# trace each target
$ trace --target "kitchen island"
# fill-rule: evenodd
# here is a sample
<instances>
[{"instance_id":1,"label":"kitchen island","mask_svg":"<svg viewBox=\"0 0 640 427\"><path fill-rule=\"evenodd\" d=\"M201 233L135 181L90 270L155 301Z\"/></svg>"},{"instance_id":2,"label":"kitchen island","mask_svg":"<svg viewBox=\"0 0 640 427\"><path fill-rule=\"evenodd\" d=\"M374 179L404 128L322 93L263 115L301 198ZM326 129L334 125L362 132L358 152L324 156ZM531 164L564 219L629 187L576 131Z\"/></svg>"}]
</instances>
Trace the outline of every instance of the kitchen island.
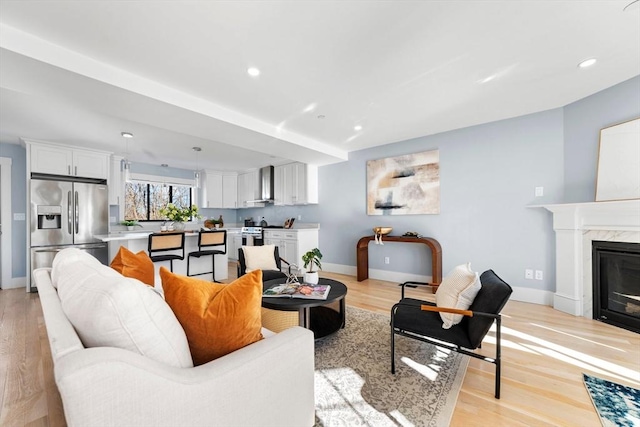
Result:
<instances>
[{"instance_id":1,"label":"kitchen island","mask_svg":"<svg viewBox=\"0 0 640 427\"><path fill-rule=\"evenodd\" d=\"M124 246L131 251L135 253L148 250L148 237L151 231L132 231L127 232L123 231L101 235L96 235L95 237L109 244L109 256L110 264L121 246ZM189 253L198 250L198 231L185 231L185 260L177 260L173 262L173 272L179 274L186 276L187 270L187 257ZM227 253L223 255L215 255L215 264L216 280L220 281L228 278L228 263L229 231L227 237ZM211 271L211 257L207 256L200 258L192 258L190 262L191 273L194 274ZM156 287L160 287L161 282L159 274L159 270L160 266L164 266L169 270L169 262L154 263L155 267L155 281ZM212 281L212 274L208 273L195 277L204 280ZM178 255L181 251L175 251Z\"/></svg>"}]
</instances>

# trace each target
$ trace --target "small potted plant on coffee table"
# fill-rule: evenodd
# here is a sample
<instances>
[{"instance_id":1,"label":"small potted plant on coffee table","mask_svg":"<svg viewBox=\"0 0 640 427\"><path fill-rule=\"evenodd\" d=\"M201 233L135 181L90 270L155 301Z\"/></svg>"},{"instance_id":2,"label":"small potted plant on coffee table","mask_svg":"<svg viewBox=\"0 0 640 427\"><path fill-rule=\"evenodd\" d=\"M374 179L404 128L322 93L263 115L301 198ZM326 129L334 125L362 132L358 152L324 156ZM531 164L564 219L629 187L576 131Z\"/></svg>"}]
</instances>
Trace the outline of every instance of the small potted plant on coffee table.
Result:
<instances>
[{"instance_id":1,"label":"small potted plant on coffee table","mask_svg":"<svg viewBox=\"0 0 640 427\"><path fill-rule=\"evenodd\" d=\"M305 253L302 257L302 260L304 264L304 268L308 270L304 272L303 282L311 284L317 284L319 279L318 272L314 270L314 266L321 270L321 264L322 254L318 248L315 248Z\"/></svg>"}]
</instances>

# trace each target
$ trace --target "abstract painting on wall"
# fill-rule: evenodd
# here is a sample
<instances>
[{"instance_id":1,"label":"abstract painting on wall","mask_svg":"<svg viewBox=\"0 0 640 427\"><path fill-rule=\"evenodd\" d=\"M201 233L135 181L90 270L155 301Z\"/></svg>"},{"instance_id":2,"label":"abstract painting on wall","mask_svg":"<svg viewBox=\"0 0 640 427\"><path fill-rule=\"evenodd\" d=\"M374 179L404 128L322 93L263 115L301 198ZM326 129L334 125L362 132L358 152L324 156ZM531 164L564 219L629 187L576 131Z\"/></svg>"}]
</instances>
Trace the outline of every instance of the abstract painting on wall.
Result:
<instances>
[{"instance_id":1,"label":"abstract painting on wall","mask_svg":"<svg viewBox=\"0 0 640 427\"><path fill-rule=\"evenodd\" d=\"M367 161L367 215L374 215L440 214L440 206L439 150L434 150L396 157Z\"/></svg>"}]
</instances>

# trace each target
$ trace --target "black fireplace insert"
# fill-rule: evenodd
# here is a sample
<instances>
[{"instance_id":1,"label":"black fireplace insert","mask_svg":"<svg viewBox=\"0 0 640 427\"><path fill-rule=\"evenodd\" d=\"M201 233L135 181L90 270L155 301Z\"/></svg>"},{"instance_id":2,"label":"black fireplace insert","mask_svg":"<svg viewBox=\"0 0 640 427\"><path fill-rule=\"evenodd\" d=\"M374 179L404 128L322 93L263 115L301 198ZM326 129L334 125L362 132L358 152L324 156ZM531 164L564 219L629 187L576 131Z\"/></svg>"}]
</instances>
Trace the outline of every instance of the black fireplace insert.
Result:
<instances>
[{"instance_id":1,"label":"black fireplace insert","mask_svg":"<svg viewBox=\"0 0 640 427\"><path fill-rule=\"evenodd\" d=\"M592 241L593 281L593 318L610 324L640 333L640 243L634 243L603 241Z\"/></svg>"}]
</instances>

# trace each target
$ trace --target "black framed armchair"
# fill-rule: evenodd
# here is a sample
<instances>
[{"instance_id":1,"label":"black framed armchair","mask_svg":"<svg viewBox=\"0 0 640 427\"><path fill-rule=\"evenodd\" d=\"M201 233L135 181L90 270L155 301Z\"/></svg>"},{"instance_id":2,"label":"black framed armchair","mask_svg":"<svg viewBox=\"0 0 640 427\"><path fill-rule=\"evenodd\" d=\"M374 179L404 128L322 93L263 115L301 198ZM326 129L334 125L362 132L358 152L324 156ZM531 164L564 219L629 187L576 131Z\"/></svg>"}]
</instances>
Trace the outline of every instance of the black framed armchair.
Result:
<instances>
[{"instance_id":1,"label":"black framed armchair","mask_svg":"<svg viewBox=\"0 0 640 427\"><path fill-rule=\"evenodd\" d=\"M239 277L245 274L249 268L249 270L261 269L263 272L263 282L280 278L286 278L287 274L282 271L284 265L290 275L291 273L291 267L290 263L280 257L278 247L273 245L265 245L263 246L244 246L238 249L238 256L237 273ZM261 252L269 252L267 253L258 254L258 259L254 256L256 251ZM251 255L245 257L245 249L251 252Z\"/></svg>"},{"instance_id":2,"label":"black framed armchair","mask_svg":"<svg viewBox=\"0 0 640 427\"><path fill-rule=\"evenodd\" d=\"M468 310L462 310L453 308L437 307L434 303L411 298L404 298L405 286L426 285L430 284L418 282L406 282L402 284L402 291L401 300L391 308L391 372L395 375L395 336L399 335L444 347L462 354L492 363L496 365L495 384L495 398L500 399L501 351L501 317L500 313L512 293L512 288L500 278L491 270L487 270L480 277L482 286ZM492 358L472 351L479 348L484 338L495 321L496 325L496 356ZM440 312L451 313L463 315L462 321L448 329L443 329Z\"/></svg>"}]
</instances>

